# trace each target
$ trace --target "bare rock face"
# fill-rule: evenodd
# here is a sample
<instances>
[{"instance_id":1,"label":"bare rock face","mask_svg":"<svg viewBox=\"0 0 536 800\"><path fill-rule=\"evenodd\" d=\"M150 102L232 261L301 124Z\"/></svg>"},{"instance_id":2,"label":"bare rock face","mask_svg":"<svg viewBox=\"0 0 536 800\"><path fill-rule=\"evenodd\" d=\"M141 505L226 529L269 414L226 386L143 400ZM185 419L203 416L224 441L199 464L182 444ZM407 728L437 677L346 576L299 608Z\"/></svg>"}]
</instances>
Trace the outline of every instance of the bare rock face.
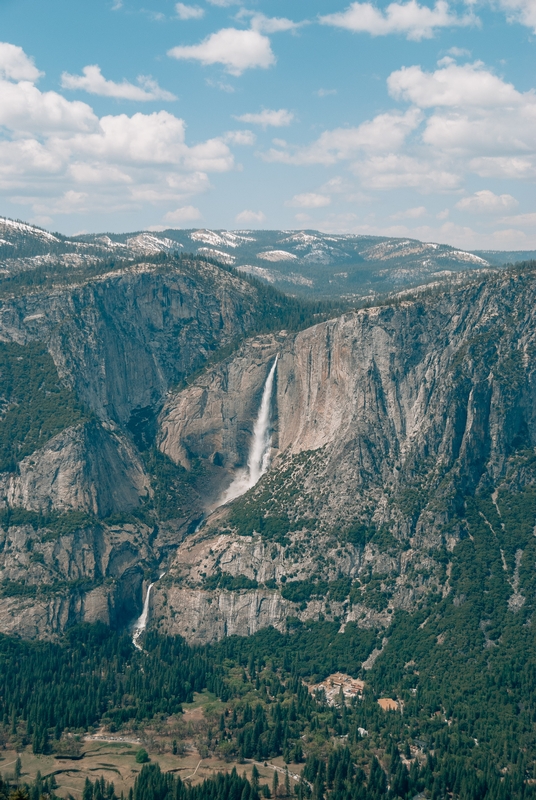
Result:
<instances>
[{"instance_id":1,"label":"bare rock face","mask_svg":"<svg viewBox=\"0 0 536 800\"><path fill-rule=\"evenodd\" d=\"M111 625L123 624L141 612L143 571L156 569L158 560L183 537L199 508L186 509L183 520L167 521L155 532L141 524L132 526L128 515L152 496L151 480L139 451L151 446L156 430L156 417L169 387L201 367L213 351L245 335L255 316L255 288L212 264L188 260L130 265L93 278L73 279L70 284L31 289L21 295L0 299L0 341L22 345L42 341L52 356L59 375L81 401L91 421L67 427L18 463L14 471L0 473L0 542L0 630L28 636L51 636L75 622L100 620ZM33 512L32 527L17 524L22 512ZM120 531L98 521L112 516L119 517ZM0 420L6 403L0 403Z\"/></svg>"},{"instance_id":2,"label":"bare rock face","mask_svg":"<svg viewBox=\"0 0 536 800\"><path fill-rule=\"evenodd\" d=\"M480 482L499 480L515 441L523 436L532 447L536 441L536 379L533 358L536 339L533 285L512 277L426 301L403 302L399 306L372 309L350 314L284 338L255 340L236 357L210 371L190 387L169 398L160 417L159 447L187 467L190 454L218 464L219 448L225 450L236 465L243 466L247 450L243 432L250 432L258 401L271 359L278 353L273 444L280 459L274 459L273 469L299 454L323 450L314 460L326 483L322 493L333 492L337 511L347 505L354 510L360 488L396 491L415 477L420 464L427 463L427 486L437 486L448 472L463 482L462 490L474 489ZM222 471L222 484L230 478Z\"/></svg>"},{"instance_id":3,"label":"bare rock face","mask_svg":"<svg viewBox=\"0 0 536 800\"><path fill-rule=\"evenodd\" d=\"M75 389L78 396L100 419L109 419L124 425L130 422L132 412L158 405L169 387L203 365L210 351L245 334L253 318L255 291L251 286L209 264L186 261L181 265L165 269L154 264L138 264L63 288L31 293L4 301L0 309L0 340L22 343L38 340L46 343L61 376Z\"/></svg>"},{"instance_id":4,"label":"bare rock face","mask_svg":"<svg viewBox=\"0 0 536 800\"><path fill-rule=\"evenodd\" d=\"M254 317L255 288L211 265L185 264L170 271L153 264L135 266L74 285L5 301L0 309L0 339L20 342L45 341L60 374L90 409L93 421L67 428L19 463L17 472L0 474L0 629L28 636L52 636L75 622L101 620L117 627L140 612L144 575L166 568L166 577L155 585L151 601L151 624L196 642L209 642L231 633L250 634L270 624L284 631L289 617L305 620L319 617L386 630L395 609L414 610L431 591L444 597L450 590L449 555L466 533L463 516L466 499L478 493L493 496L508 484L522 490L532 479L515 454L536 447L536 282L533 273L514 272L438 295L350 313L295 333L281 332L245 340L233 355L191 378L217 349L245 336ZM247 461L252 433L266 379L276 355L278 360L272 403L272 448L270 469L246 495L214 511L218 499ZM165 497L148 474L147 445L153 443L179 467ZM526 569L522 549L513 566L504 561L513 594L512 613L523 604L517 578ZM128 516L149 497L162 514L153 528ZM175 519L165 519L166 504L182 491L185 499ZM15 520L8 515L24 510L50 519ZM73 513L91 516L68 528ZM105 519L120 514L117 526Z\"/></svg>"},{"instance_id":5,"label":"bare rock face","mask_svg":"<svg viewBox=\"0 0 536 800\"><path fill-rule=\"evenodd\" d=\"M287 616L291 613L294 605L283 599L277 591L259 590L246 592L208 591L181 588L176 585L167 590L160 590L152 600L152 620L162 632L181 635L193 644L206 644L230 635L249 636L264 628L272 626L281 631L285 630Z\"/></svg>"},{"instance_id":6,"label":"bare rock face","mask_svg":"<svg viewBox=\"0 0 536 800\"><path fill-rule=\"evenodd\" d=\"M279 355L273 410L272 467L255 488L227 509L221 509L207 521L202 544L182 543L169 574L179 588L155 588L155 605L161 592L167 595L163 626L196 641L211 641L229 630L253 630L266 623L282 628L286 614L309 618L319 613L361 625L389 625L389 615L395 608L416 609L424 592L449 593L444 557L466 533L459 519L466 498L477 492L489 493L516 475L515 452L536 446L536 286L533 277L514 274L429 299L406 301L396 306L359 311L285 337L262 337L245 345L235 357L215 367L183 391L169 397L160 417L159 447L186 468L194 456L214 465L220 491L230 484L235 469L246 465L248 440L262 388L275 354ZM335 583L337 576L352 578L355 587L341 606L334 602L276 603L264 590L272 579L282 592L295 581ZM206 592L206 580L219 574L257 580L258 589Z\"/></svg>"},{"instance_id":7,"label":"bare rock face","mask_svg":"<svg viewBox=\"0 0 536 800\"><path fill-rule=\"evenodd\" d=\"M48 442L46 446L20 461L18 473L0 473L0 505L45 513L52 511L85 511L101 518L114 513L129 511L138 506L142 497L150 493L150 487L138 455L130 442L118 433L94 422L64 430Z\"/></svg>"},{"instance_id":8,"label":"bare rock face","mask_svg":"<svg viewBox=\"0 0 536 800\"><path fill-rule=\"evenodd\" d=\"M115 627L126 624L142 608L142 587L144 566L151 565L151 555L147 546L148 530L134 525L110 526L98 525L78 528L71 533L59 535L51 528L34 529L30 524L0 529L0 581L4 590L0 598L0 620L3 632L29 637L50 638L74 623L100 621Z\"/></svg>"}]
</instances>

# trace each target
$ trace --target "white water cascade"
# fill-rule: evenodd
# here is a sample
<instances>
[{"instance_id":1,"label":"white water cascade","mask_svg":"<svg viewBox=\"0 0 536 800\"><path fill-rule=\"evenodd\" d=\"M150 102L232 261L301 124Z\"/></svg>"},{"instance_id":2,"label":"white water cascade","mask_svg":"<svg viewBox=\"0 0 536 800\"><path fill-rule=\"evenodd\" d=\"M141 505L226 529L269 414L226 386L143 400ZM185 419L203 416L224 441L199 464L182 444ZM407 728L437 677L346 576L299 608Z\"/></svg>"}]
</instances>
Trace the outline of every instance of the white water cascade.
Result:
<instances>
[{"instance_id":1,"label":"white water cascade","mask_svg":"<svg viewBox=\"0 0 536 800\"><path fill-rule=\"evenodd\" d=\"M271 434L271 403L275 371L277 366L278 356L276 357L265 382L261 403L253 431L253 436L248 457L247 467L239 472L231 484L219 500L217 507L228 503L242 495L256 484L268 468L270 460Z\"/></svg>"},{"instance_id":2,"label":"white water cascade","mask_svg":"<svg viewBox=\"0 0 536 800\"><path fill-rule=\"evenodd\" d=\"M142 651L143 649L139 643L139 639L146 628L148 619L150 598L151 592L155 582L149 584L142 612L140 616L133 625L133 632L132 643L138 650ZM159 579L164 576L165 572L160 574Z\"/></svg>"}]
</instances>

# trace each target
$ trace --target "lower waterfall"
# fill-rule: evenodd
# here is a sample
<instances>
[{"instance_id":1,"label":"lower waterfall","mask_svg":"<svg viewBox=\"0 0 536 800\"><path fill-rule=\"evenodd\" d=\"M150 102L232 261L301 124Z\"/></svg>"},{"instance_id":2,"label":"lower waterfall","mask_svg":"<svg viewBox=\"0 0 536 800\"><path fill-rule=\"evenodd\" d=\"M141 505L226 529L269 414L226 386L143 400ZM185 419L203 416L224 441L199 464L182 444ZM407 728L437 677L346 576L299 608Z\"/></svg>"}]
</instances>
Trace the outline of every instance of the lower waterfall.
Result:
<instances>
[{"instance_id":1,"label":"lower waterfall","mask_svg":"<svg viewBox=\"0 0 536 800\"><path fill-rule=\"evenodd\" d=\"M253 431L253 436L248 457L247 468L239 472L228 488L223 494L218 502L217 507L228 503L242 495L255 485L268 469L270 457L271 437L271 403L275 371L277 366L278 356L276 357L265 382L261 403Z\"/></svg>"},{"instance_id":2,"label":"lower waterfall","mask_svg":"<svg viewBox=\"0 0 536 800\"><path fill-rule=\"evenodd\" d=\"M133 632L132 643L139 651L144 650L139 643L139 639L146 628L148 619L149 610L149 606L151 591L156 581L149 584L142 612L139 618L134 623L132 628ZM162 572L158 579L160 579L166 574Z\"/></svg>"}]
</instances>

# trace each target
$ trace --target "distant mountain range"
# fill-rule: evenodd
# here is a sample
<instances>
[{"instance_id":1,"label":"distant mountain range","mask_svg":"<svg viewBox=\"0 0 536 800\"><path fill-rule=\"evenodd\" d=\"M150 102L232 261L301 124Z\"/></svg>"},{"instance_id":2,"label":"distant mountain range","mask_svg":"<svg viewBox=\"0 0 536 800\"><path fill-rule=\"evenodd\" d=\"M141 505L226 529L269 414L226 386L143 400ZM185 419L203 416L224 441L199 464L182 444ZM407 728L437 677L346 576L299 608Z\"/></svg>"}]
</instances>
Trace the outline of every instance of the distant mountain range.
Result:
<instances>
[{"instance_id":1,"label":"distant mountain range","mask_svg":"<svg viewBox=\"0 0 536 800\"><path fill-rule=\"evenodd\" d=\"M418 286L462 280L468 272L496 270L506 264L536 258L536 251L467 251L436 243L424 243L414 239L371 236L325 234L317 231L264 231L242 230L234 231L199 229L179 230L171 229L160 232L145 231L122 234L86 234L67 238L21 222L0 218L0 273L10 274L44 265L52 258L76 269L95 261L112 257L131 260L160 252L193 254L214 260L265 281L290 294L314 297L372 298Z\"/></svg>"}]
</instances>

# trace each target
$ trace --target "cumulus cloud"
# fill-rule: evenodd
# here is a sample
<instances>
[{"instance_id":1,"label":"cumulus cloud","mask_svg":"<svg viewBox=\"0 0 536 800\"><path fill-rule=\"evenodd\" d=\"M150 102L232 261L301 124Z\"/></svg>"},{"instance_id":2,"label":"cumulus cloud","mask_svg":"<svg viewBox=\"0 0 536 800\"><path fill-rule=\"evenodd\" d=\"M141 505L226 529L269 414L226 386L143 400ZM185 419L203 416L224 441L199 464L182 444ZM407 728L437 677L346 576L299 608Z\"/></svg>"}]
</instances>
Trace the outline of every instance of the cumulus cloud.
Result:
<instances>
[{"instance_id":1,"label":"cumulus cloud","mask_svg":"<svg viewBox=\"0 0 536 800\"><path fill-rule=\"evenodd\" d=\"M395 150L401 147L409 133L413 131L420 123L422 116L418 109L411 109L404 114L393 112L381 114L355 128L339 128L322 133L318 139L310 145L298 148L271 149L263 156L265 160L293 164L321 164L328 165L355 157L360 150L370 152Z\"/></svg>"},{"instance_id":2,"label":"cumulus cloud","mask_svg":"<svg viewBox=\"0 0 536 800\"><path fill-rule=\"evenodd\" d=\"M125 80L120 83L105 79L98 65L88 65L82 69L83 75L74 75L64 72L61 77L61 84L63 88L74 90L81 90L96 95L136 101L152 101L156 100L173 101L177 99L172 93L159 87L158 83L148 76L139 76L137 80L139 85L137 86Z\"/></svg>"},{"instance_id":3,"label":"cumulus cloud","mask_svg":"<svg viewBox=\"0 0 536 800\"><path fill-rule=\"evenodd\" d=\"M175 47L168 51L168 55L177 59L187 59L196 60L205 65L218 64L223 64L227 71L234 76L240 76L245 70L253 68L268 68L275 63L275 57L271 49L270 41L267 37L255 30L240 30L233 28L226 28L210 35L197 45Z\"/></svg>"},{"instance_id":4,"label":"cumulus cloud","mask_svg":"<svg viewBox=\"0 0 536 800\"><path fill-rule=\"evenodd\" d=\"M499 0L499 5L506 13L509 22L517 22L530 28L536 33L536 3L532 0Z\"/></svg>"},{"instance_id":5,"label":"cumulus cloud","mask_svg":"<svg viewBox=\"0 0 536 800\"><path fill-rule=\"evenodd\" d=\"M502 178L518 180L528 180L536 177L536 156L532 155L532 157L510 157L506 156L502 157L498 156L494 157L475 157L469 161L469 165L470 169L481 177L486 178Z\"/></svg>"},{"instance_id":6,"label":"cumulus cloud","mask_svg":"<svg viewBox=\"0 0 536 800\"><path fill-rule=\"evenodd\" d=\"M534 91L520 92L511 84L496 76L481 63L459 66L451 62L432 73L425 72L418 66L406 67L392 73L388 79L388 87L392 97L410 102L424 110L432 109L424 127L422 142L433 150L457 159L469 159L466 165L482 177L529 177L534 175L536 152L536 95Z\"/></svg>"},{"instance_id":7,"label":"cumulus cloud","mask_svg":"<svg viewBox=\"0 0 536 800\"><path fill-rule=\"evenodd\" d=\"M303 193L295 195L292 199L284 204L292 207L305 208L319 208L328 206L331 202L331 199L328 195L310 192L311 193Z\"/></svg>"},{"instance_id":8,"label":"cumulus cloud","mask_svg":"<svg viewBox=\"0 0 536 800\"><path fill-rule=\"evenodd\" d=\"M518 201L512 196L508 194L497 195L489 190L481 190L468 197L463 198L456 204L456 208L463 211L476 214L499 214L518 206Z\"/></svg>"},{"instance_id":9,"label":"cumulus cloud","mask_svg":"<svg viewBox=\"0 0 536 800\"><path fill-rule=\"evenodd\" d=\"M265 214L261 211L257 212L250 210L245 210L236 215L235 221L238 223L260 223L266 220Z\"/></svg>"},{"instance_id":10,"label":"cumulus cloud","mask_svg":"<svg viewBox=\"0 0 536 800\"><path fill-rule=\"evenodd\" d=\"M176 12L180 20L201 19L204 15L204 9L198 6L193 6L187 5L181 2L177 2L175 6Z\"/></svg>"},{"instance_id":11,"label":"cumulus cloud","mask_svg":"<svg viewBox=\"0 0 536 800\"><path fill-rule=\"evenodd\" d=\"M273 110L265 109L258 113L248 113L233 117L238 120L245 123L259 125L265 129L270 126L273 127L281 127L290 125L294 118L294 114L285 109Z\"/></svg>"},{"instance_id":12,"label":"cumulus cloud","mask_svg":"<svg viewBox=\"0 0 536 800\"><path fill-rule=\"evenodd\" d=\"M184 200L210 188L208 173L228 171L234 167L233 156L224 137L218 137L190 145L186 141L186 127L183 120L163 110L149 114L141 113L97 116L89 105L78 101L70 101L56 92L41 92L29 79L40 74L23 52L3 48L3 75L22 76L20 80L0 78L0 124L4 130L0 158L0 187L11 196L12 201L32 206L35 214L69 214L92 210L109 211L139 208L147 204L175 207L184 215L193 213ZM248 132L240 132L244 144Z\"/></svg>"},{"instance_id":13,"label":"cumulus cloud","mask_svg":"<svg viewBox=\"0 0 536 800\"><path fill-rule=\"evenodd\" d=\"M198 208L191 205L178 208L174 211L169 212L164 215L164 220L172 224L178 224L186 222L196 221L200 219L202 215Z\"/></svg>"},{"instance_id":14,"label":"cumulus cloud","mask_svg":"<svg viewBox=\"0 0 536 800\"><path fill-rule=\"evenodd\" d=\"M17 81L28 81L35 82L38 78L44 74L37 69L32 59L28 57L22 48L6 42L0 42L0 78Z\"/></svg>"},{"instance_id":15,"label":"cumulus cloud","mask_svg":"<svg viewBox=\"0 0 536 800\"><path fill-rule=\"evenodd\" d=\"M471 57L471 51L465 48L461 48L454 46L447 51L450 56L459 57Z\"/></svg>"},{"instance_id":16,"label":"cumulus cloud","mask_svg":"<svg viewBox=\"0 0 536 800\"><path fill-rule=\"evenodd\" d=\"M16 83L0 79L0 95L2 99L0 106L0 125L14 131L44 133L55 131L61 132L81 130L88 131L98 128L98 120L91 107L81 101L71 102L56 92L42 92L26 79Z\"/></svg>"},{"instance_id":17,"label":"cumulus cloud","mask_svg":"<svg viewBox=\"0 0 536 800\"><path fill-rule=\"evenodd\" d=\"M421 5L415 0L410 0L406 3L393 2L383 11L367 2L363 3L354 2L345 11L327 15L320 17L320 23L342 28L355 32L366 32L376 36L396 33L403 34L410 40L419 40L433 37L436 29L448 27L467 26L475 23L475 19L471 13L459 18L450 12L448 3L443 0L438 0L433 9Z\"/></svg>"},{"instance_id":18,"label":"cumulus cloud","mask_svg":"<svg viewBox=\"0 0 536 800\"><path fill-rule=\"evenodd\" d=\"M461 66L452 63L432 73L426 73L418 66L405 67L392 73L388 78L387 83L390 95L396 99L408 100L421 108L444 107L492 107L518 105L521 95L517 92L512 84L506 83L486 69L481 61Z\"/></svg>"},{"instance_id":19,"label":"cumulus cloud","mask_svg":"<svg viewBox=\"0 0 536 800\"><path fill-rule=\"evenodd\" d=\"M243 9L237 14L237 19L250 18L250 25L252 29L266 34L289 31L294 32L308 22L303 21L298 23L286 18L268 17L261 13Z\"/></svg>"}]
</instances>

